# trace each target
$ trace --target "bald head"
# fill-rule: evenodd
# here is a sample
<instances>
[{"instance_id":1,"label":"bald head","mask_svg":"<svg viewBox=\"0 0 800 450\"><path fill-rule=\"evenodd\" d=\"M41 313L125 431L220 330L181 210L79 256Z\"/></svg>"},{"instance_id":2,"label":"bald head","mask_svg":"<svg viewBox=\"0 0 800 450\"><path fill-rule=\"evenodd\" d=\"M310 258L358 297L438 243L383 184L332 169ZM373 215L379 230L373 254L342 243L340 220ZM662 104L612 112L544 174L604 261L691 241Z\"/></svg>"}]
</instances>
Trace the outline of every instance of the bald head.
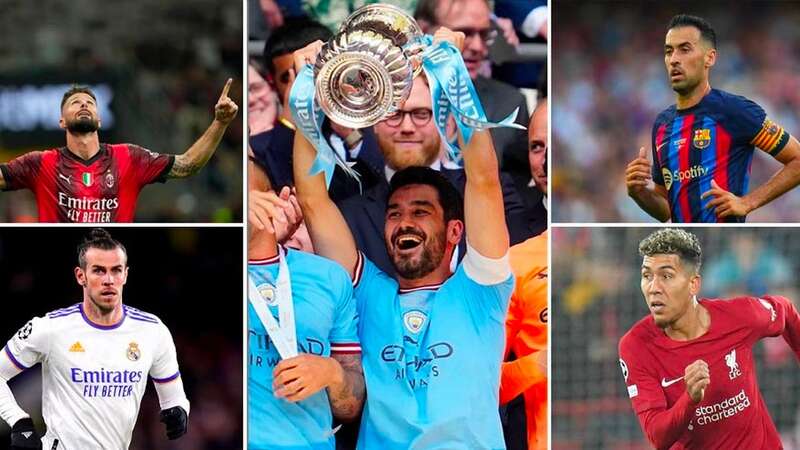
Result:
<instances>
[{"instance_id":1,"label":"bald head","mask_svg":"<svg viewBox=\"0 0 800 450\"><path fill-rule=\"evenodd\" d=\"M547 158L548 108L547 98L541 100L532 114L528 129L529 143L529 161L531 173L537 188L546 194L548 181L547 176L546 162Z\"/></svg>"}]
</instances>

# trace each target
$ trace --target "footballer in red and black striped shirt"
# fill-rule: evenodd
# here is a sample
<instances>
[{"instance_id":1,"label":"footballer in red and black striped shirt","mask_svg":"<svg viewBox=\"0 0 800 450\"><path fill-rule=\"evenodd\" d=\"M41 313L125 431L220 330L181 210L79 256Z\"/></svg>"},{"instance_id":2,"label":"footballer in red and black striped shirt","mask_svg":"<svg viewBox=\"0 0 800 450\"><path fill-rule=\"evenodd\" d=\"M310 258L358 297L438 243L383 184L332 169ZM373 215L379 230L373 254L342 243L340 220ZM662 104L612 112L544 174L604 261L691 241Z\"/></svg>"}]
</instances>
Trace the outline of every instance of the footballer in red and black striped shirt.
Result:
<instances>
[{"instance_id":1,"label":"footballer in red and black striped shirt","mask_svg":"<svg viewBox=\"0 0 800 450\"><path fill-rule=\"evenodd\" d=\"M134 218L136 203L140 191L147 184L172 178L188 177L199 171L214 153L227 127L236 115L239 107L227 96L233 79L229 78L215 107L215 119L203 135L181 155L162 155L131 144L100 144L98 133L101 124L94 93L86 87L74 87L67 91L62 99L60 125L66 132L66 147L28 153L0 166L0 188L5 190L30 189L35 194L40 222L131 222Z\"/></svg>"},{"instance_id":2,"label":"footballer in red and black striped shirt","mask_svg":"<svg viewBox=\"0 0 800 450\"><path fill-rule=\"evenodd\" d=\"M676 104L663 111L655 121L652 134L652 165L643 147L626 169L626 182L629 194L644 211L661 221L684 222L744 222L746 215L800 184L800 143L778 124L769 119L761 107L746 98L711 88L708 74L716 59L716 36L710 25L698 16L678 15L673 18L666 36L664 59L671 85L676 94ZM762 149L784 165L768 182L748 192L749 172L755 148Z\"/></svg>"}]
</instances>

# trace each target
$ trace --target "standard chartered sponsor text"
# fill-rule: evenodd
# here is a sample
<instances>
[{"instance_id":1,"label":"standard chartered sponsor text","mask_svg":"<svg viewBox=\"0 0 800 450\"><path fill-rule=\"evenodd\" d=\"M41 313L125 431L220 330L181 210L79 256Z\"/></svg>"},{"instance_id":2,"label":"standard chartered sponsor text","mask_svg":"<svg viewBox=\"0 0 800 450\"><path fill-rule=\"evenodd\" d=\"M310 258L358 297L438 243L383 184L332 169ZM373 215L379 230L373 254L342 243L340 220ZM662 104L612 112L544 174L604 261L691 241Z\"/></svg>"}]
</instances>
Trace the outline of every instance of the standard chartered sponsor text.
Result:
<instances>
[{"instance_id":1,"label":"standard chartered sponsor text","mask_svg":"<svg viewBox=\"0 0 800 450\"><path fill-rule=\"evenodd\" d=\"M749 407L751 402L743 388L739 393L721 402L706 406L697 407L695 411L697 419L696 423L701 426L719 421L723 419L729 418Z\"/></svg>"}]
</instances>

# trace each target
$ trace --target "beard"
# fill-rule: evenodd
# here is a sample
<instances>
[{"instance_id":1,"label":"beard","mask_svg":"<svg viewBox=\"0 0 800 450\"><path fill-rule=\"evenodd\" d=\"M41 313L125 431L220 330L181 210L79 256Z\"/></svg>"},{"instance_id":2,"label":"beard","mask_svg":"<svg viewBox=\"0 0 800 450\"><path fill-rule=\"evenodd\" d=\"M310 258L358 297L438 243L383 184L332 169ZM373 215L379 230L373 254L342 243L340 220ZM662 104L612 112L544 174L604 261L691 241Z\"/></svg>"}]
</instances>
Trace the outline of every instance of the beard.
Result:
<instances>
[{"instance_id":1,"label":"beard","mask_svg":"<svg viewBox=\"0 0 800 450\"><path fill-rule=\"evenodd\" d=\"M66 122L67 129L70 133L77 134L85 134L95 132L99 129L99 124L96 118L91 118L81 117Z\"/></svg>"},{"instance_id":2,"label":"beard","mask_svg":"<svg viewBox=\"0 0 800 450\"><path fill-rule=\"evenodd\" d=\"M428 241L427 236L422 231L406 228L397 231L388 246L389 255L398 274L405 279L412 280L421 278L429 274L437 268L443 260L445 251L444 247L445 235L444 231L435 235ZM395 237L400 234L414 234L422 238L423 242L418 245L422 247L422 252L415 255L398 255L395 251Z\"/></svg>"},{"instance_id":3,"label":"beard","mask_svg":"<svg viewBox=\"0 0 800 450\"><path fill-rule=\"evenodd\" d=\"M423 141L420 148L416 151L402 150L395 149L395 143L389 138L378 135L378 143L387 165L397 171L414 166L427 167L431 166L439 155L440 139L433 139L432 142Z\"/></svg>"}]
</instances>

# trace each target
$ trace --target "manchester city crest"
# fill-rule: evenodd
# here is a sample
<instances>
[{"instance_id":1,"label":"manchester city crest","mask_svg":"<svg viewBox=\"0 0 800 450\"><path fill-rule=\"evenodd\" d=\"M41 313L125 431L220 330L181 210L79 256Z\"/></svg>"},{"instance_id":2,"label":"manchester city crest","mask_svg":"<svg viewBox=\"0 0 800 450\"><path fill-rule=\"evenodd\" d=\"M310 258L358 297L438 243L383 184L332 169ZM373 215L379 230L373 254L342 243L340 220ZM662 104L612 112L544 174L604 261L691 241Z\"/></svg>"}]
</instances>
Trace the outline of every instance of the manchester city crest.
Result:
<instances>
[{"instance_id":1,"label":"manchester city crest","mask_svg":"<svg viewBox=\"0 0 800 450\"><path fill-rule=\"evenodd\" d=\"M698 129L694 131L693 141L693 146L698 149L702 149L707 148L711 141L710 129Z\"/></svg>"},{"instance_id":2,"label":"manchester city crest","mask_svg":"<svg viewBox=\"0 0 800 450\"><path fill-rule=\"evenodd\" d=\"M427 317L422 311L416 310L411 310L404 314L403 319L404 325L409 332L414 333L418 333L422 328L424 324Z\"/></svg>"},{"instance_id":3,"label":"manchester city crest","mask_svg":"<svg viewBox=\"0 0 800 450\"><path fill-rule=\"evenodd\" d=\"M265 284L258 285L257 288L260 293L266 301L269 306L275 306L277 303L275 292L275 288L272 284L268 283L263 283Z\"/></svg>"},{"instance_id":4,"label":"manchester city crest","mask_svg":"<svg viewBox=\"0 0 800 450\"><path fill-rule=\"evenodd\" d=\"M127 350L127 358L131 361L137 361L139 360L141 356L141 352L136 342L131 342L128 347Z\"/></svg>"}]
</instances>

